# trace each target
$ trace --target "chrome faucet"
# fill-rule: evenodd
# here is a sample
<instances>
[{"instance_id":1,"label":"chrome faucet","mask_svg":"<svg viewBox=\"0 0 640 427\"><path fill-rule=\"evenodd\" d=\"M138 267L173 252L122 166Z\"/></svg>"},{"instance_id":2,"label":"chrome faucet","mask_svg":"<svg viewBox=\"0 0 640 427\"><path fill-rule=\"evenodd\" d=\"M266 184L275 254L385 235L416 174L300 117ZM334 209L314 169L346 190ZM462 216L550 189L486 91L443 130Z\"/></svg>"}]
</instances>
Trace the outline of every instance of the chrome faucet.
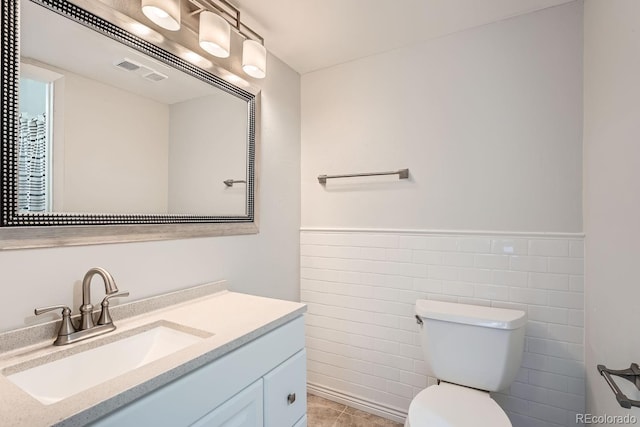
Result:
<instances>
[{"instance_id":1,"label":"chrome faucet","mask_svg":"<svg viewBox=\"0 0 640 427\"><path fill-rule=\"evenodd\" d=\"M93 305L91 304L90 289L91 281L94 275L98 275L102 277L105 287L105 294L109 295L117 293L118 289L112 276L109 272L102 268L98 267L93 267L85 275L82 284L82 304L80 308L81 319L80 320L79 330L86 330L94 327L93 312Z\"/></svg>"},{"instance_id":2,"label":"chrome faucet","mask_svg":"<svg viewBox=\"0 0 640 427\"><path fill-rule=\"evenodd\" d=\"M130 295L128 291L119 292L112 275L104 269L99 267L93 267L85 274L82 285L82 293L83 301L80 307L80 323L77 329L71 319L71 311L68 307L61 305L37 308L34 311L36 315L58 309L62 309L62 321L57 338L54 342L54 345L64 345L69 344L99 335L107 333L116 329L109 312L109 300L114 297L121 297ZM90 289L91 281L94 275L98 275L102 277L105 287L105 296L101 304L101 313L97 324L95 324L93 316L93 305L91 304Z\"/></svg>"}]
</instances>

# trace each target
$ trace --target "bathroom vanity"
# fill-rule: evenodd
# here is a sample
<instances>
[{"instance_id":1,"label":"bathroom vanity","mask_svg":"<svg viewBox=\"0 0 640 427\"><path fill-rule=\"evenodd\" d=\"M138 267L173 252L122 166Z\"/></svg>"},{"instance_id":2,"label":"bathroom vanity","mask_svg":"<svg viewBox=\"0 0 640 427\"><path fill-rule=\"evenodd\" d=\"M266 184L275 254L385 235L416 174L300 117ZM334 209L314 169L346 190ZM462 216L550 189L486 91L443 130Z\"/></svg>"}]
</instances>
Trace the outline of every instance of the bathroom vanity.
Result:
<instances>
[{"instance_id":1,"label":"bathroom vanity","mask_svg":"<svg viewBox=\"0 0 640 427\"><path fill-rule=\"evenodd\" d=\"M246 295L227 291L224 281L113 307L111 312L118 329L107 335L64 346L52 346L57 321L1 334L2 352L0 356L0 420L10 426L126 426L130 425L306 427L306 354L304 348L304 304Z\"/></svg>"}]
</instances>

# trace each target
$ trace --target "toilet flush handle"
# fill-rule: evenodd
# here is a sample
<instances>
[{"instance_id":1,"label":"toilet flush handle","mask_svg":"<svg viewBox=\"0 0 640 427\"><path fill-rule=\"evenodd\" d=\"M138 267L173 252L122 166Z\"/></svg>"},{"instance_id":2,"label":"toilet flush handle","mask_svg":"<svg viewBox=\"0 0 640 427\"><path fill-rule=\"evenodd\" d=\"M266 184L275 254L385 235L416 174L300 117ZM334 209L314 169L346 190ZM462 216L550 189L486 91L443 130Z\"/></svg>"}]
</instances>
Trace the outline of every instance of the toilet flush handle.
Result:
<instances>
[{"instance_id":1,"label":"toilet flush handle","mask_svg":"<svg viewBox=\"0 0 640 427\"><path fill-rule=\"evenodd\" d=\"M423 323L423 322L420 316L416 314L415 316L417 324L422 325Z\"/></svg>"}]
</instances>

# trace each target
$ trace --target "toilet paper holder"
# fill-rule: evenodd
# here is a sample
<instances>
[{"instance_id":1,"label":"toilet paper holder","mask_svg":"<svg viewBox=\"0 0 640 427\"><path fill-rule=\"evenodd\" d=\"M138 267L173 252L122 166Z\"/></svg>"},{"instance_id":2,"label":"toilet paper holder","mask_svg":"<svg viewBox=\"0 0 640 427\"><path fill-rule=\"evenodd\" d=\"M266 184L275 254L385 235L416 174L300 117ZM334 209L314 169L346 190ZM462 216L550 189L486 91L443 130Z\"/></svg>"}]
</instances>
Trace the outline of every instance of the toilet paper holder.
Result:
<instances>
[{"instance_id":1,"label":"toilet paper holder","mask_svg":"<svg viewBox=\"0 0 640 427\"><path fill-rule=\"evenodd\" d=\"M607 368L603 365L597 365L598 372L604 377L607 383L614 393L616 399L621 406L628 409L632 407L640 407L640 400L634 400L630 399L623 393L615 382L611 377L613 375L623 378L633 383L639 391L640 389L640 368L637 363L632 363L630 368L622 370L615 370Z\"/></svg>"}]
</instances>

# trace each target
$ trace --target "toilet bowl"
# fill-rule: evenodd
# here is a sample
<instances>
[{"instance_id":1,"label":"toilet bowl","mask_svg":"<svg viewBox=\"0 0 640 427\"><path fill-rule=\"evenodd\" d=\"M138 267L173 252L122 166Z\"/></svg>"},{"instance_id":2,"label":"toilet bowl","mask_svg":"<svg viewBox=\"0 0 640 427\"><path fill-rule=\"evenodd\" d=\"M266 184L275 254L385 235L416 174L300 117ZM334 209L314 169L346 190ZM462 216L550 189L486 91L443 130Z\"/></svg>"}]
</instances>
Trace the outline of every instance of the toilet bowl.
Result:
<instances>
[{"instance_id":1,"label":"toilet bowl","mask_svg":"<svg viewBox=\"0 0 640 427\"><path fill-rule=\"evenodd\" d=\"M405 427L512 427L511 422L500 406L490 396L488 392L502 390L509 386L519 371L523 353L526 312L516 310L418 299L416 303L416 316L420 329L419 333L426 364L430 374L438 378L439 383L423 390L411 401Z\"/></svg>"},{"instance_id":2,"label":"toilet bowl","mask_svg":"<svg viewBox=\"0 0 640 427\"><path fill-rule=\"evenodd\" d=\"M442 382L438 385L433 385L421 391L412 401L409 409L409 413L405 423L405 427L467 427L476 426L499 427L512 427L510 421L500 406L490 397L488 392L448 383Z\"/></svg>"}]
</instances>

